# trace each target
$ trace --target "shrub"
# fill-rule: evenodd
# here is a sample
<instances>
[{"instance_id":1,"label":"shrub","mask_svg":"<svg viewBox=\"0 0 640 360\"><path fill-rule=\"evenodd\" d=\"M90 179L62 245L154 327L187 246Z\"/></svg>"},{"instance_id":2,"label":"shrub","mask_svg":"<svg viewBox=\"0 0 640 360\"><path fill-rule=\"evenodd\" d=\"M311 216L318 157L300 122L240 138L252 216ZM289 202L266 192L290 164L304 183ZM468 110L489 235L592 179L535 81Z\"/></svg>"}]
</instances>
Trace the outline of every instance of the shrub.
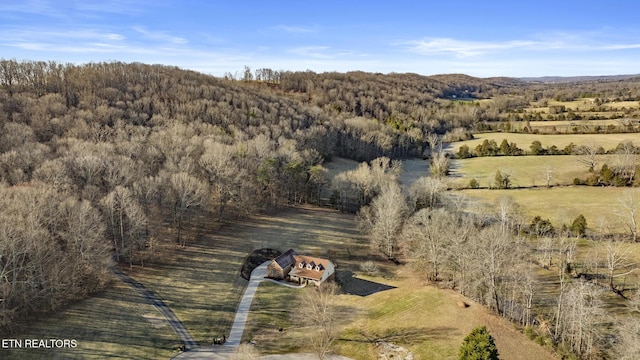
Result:
<instances>
[{"instance_id":1,"label":"shrub","mask_svg":"<svg viewBox=\"0 0 640 360\"><path fill-rule=\"evenodd\" d=\"M474 138L472 132L469 130L462 128L458 127L446 132L443 136L442 141L443 142L453 142L460 141L469 140Z\"/></svg>"},{"instance_id":2,"label":"shrub","mask_svg":"<svg viewBox=\"0 0 640 360\"><path fill-rule=\"evenodd\" d=\"M495 175L494 179L495 187L499 189L506 189L510 188L511 182L510 175L508 174L503 174L498 170Z\"/></svg>"},{"instance_id":3,"label":"shrub","mask_svg":"<svg viewBox=\"0 0 640 360\"><path fill-rule=\"evenodd\" d=\"M533 235L542 236L548 236L552 235L555 231L554 227L548 219L543 219L539 216L535 216L530 225L529 226L529 233Z\"/></svg>"},{"instance_id":4,"label":"shrub","mask_svg":"<svg viewBox=\"0 0 640 360\"><path fill-rule=\"evenodd\" d=\"M469 187L473 189L478 189L479 187L479 182L474 178L472 179L471 179L469 183Z\"/></svg>"},{"instance_id":5,"label":"shrub","mask_svg":"<svg viewBox=\"0 0 640 360\"><path fill-rule=\"evenodd\" d=\"M587 226L587 222L585 218L581 213L573 222L570 229L572 233L578 237L582 237L585 235Z\"/></svg>"},{"instance_id":6,"label":"shrub","mask_svg":"<svg viewBox=\"0 0 640 360\"><path fill-rule=\"evenodd\" d=\"M488 332L485 326L475 328L463 341L463 344L459 351L459 360L498 360L499 356L498 351L493 338Z\"/></svg>"},{"instance_id":7,"label":"shrub","mask_svg":"<svg viewBox=\"0 0 640 360\"><path fill-rule=\"evenodd\" d=\"M374 276L378 275L379 271L377 265L372 261L364 261L360 266L361 271L365 272L366 274L370 276Z\"/></svg>"},{"instance_id":8,"label":"shrub","mask_svg":"<svg viewBox=\"0 0 640 360\"><path fill-rule=\"evenodd\" d=\"M470 151L470 149L467 145L463 145L459 147L459 150L457 154L456 155L457 158L462 159L469 158L473 156Z\"/></svg>"}]
</instances>

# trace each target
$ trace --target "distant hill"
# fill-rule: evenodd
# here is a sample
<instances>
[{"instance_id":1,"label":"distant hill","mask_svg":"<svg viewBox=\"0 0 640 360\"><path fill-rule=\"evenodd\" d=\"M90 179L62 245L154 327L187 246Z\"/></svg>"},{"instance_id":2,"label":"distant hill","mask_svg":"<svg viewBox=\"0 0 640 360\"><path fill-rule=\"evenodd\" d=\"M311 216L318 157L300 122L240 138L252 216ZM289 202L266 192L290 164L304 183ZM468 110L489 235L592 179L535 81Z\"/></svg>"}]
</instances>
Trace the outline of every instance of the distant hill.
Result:
<instances>
[{"instance_id":1,"label":"distant hill","mask_svg":"<svg viewBox=\"0 0 640 360\"><path fill-rule=\"evenodd\" d=\"M548 84L557 83L564 83L587 82L614 81L624 80L636 78L640 77L640 74L627 74L625 75L613 75L591 76L573 76L569 77L555 76L533 77L522 77L517 79L525 82L534 83L544 83Z\"/></svg>"}]
</instances>

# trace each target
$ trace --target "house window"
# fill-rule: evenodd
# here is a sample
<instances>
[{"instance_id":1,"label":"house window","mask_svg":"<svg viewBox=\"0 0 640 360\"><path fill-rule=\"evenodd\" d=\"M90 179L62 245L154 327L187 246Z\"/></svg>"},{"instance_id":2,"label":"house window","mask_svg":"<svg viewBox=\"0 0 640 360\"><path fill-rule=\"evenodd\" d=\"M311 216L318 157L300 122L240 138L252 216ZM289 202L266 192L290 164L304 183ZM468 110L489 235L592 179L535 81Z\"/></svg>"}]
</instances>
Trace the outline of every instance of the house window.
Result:
<instances>
[{"instance_id":1,"label":"house window","mask_svg":"<svg viewBox=\"0 0 640 360\"><path fill-rule=\"evenodd\" d=\"M305 262L301 262L299 265L299 268L303 268L305 264L303 263Z\"/></svg>"},{"instance_id":2,"label":"house window","mask_svg":"<svg viewBox=\"0 0 640 360\"><path fill-rule=\"evenodd\" d=\"M319 265L317 265L315 269L317 271L321 271L321 266Z\"/></svg>"},{"instance_id":3,"label":"house window","mask_svg":"<svg viewBox=\"0 0 640 360\"><path fill-rule=\"evenodd\" d=\"M310 270L314 267L310 264L307 264L307 269Z\"/></svg>"}]
</instances>

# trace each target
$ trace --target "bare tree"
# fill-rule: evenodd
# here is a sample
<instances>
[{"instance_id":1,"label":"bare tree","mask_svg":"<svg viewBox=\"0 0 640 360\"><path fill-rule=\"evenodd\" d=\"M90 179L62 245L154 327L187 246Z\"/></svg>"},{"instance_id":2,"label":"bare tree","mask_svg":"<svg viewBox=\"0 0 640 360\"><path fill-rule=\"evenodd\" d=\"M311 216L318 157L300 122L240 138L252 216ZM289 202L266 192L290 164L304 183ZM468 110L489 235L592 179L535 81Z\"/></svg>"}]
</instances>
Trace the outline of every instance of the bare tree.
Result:
<instances>
[{"instance_id":1,"label":"bare tree","mask_svg":"<svg viewBox=\"0 0 640 360\"><path fill-rule=\"evenodd\" d=\"M554 170L550 165L546 165L544 169L544 173L543 174L547 189L551 187L551 183L554 178L553 176Z\"/></svg>"},{"instance_id":2,"label":"bare tree","mask_svg":"<svg viewBox=\"0 0 640 360\"><path fill-rule=\"evenodd\" d=\"M563 239L559 245L558 275L560 288L559 286L555 319L554 336L556 341L559 341L562 336L562 332L564 328L566 319L564 316L564 309L566 305L566 291L568 284L568 280L567 276L571 269L573 259L575 254L576 242L574 238L572 239Z\"/></svg>"},{"instance_id":3,"label":"bare tree","mask_svg":"<svg viewBox=\"0 0 640 360\"><path fill-rule=\"evenodd\" d=\"M582 145L576 148L576 152L579 156L578 161L582 164L586 166L590 172L594 171L597 164L597 153L598 149L595 144L595 142L589 143L591 144Z\"/></svg>"},{"instance_id":4,"label":"bare tree","mask_svg":"<svg viewBox=\"0 0 640 360\"><path fill-rule=\"evenodd\" d=\"M627 276L636 270L635 263L630 260L632 249L627 244L615 243L609 240L601 243L604 248L605 263L607 271L608 285L610 290L614 292L620 292L624 291L624 284L621 289L617 289L614 283L615 278Z\"/></svg>"},{"instance_id":5,"label":"bare tree","mask_svg":"<svg viewBox=\"0 0 640 360\"><path fill-rule=\"evenodd\" d=\"M497 217L500 223L500 228L503 233L515 230L519 226L520 220L520 211L519 204L513 200L513 197L504 195L499 197L496 204L497 208Z\"/></svg>"},{"instance_id":6,"label":"bare tree","mask_svg":"<svg viewBox=\"0 0 640 360\"><path fill-rule=\"evenodd\" d=\"M426 274L430 281L438 281L444 263L448 252L449 243L449 239L455 231L456 221L456 216L443 209L421 209L408 220L403 229L403 238L409 243L410 255L414 262L414 266L420 271Z\"/></svg>"},{"instance_id":7,"label":"bare tree","mask_svg":"<svg viewBox=\"0 0 640 360\"><path fill-rule=\"evenodd\" d=\"M439 178L443 178L449 174L450 166L450 160L445 152L440 151L432 153L431 160L430 168L429 169L432 175Z\"/></svg>"},{"instance_id":8,"label":"bare tree","mask_svg":"<svg viewBox=\"0 0 640 360\"><path fill-rule=\"evenodd\" d=\"M428 133L424 136L429 146L429 151L431 155L432 156L438 152L440 152L441 147L441 143L440 139L438 135L434 133Z\"/></svg>"},{"instance_id":9,"label":"bare tree","mask_svg":"<svg viewBox=\"0 0 640 360\"><path fill-rule=\"evenodd\" d=\"M403 223L408 213L408 207L403 193L399 186L395 183L391 183L382 187L381 193L372 202L370 206L364 207L360 210L358 218L358 225L361 230L368 235L374 248L380 251L391 260L396 260L399 248L398 242Z\"/></svg>"},{"instance_id":10,"label":"bare tree","mask_svg":"<svg viewBox=\"0 0 640 360\"><path fill-rule=\"evenodd\" d=\"M444 204L444 198L447 188L447 184L441 179L431 177L423 176L413 183L409 189L409 194L413 204L417 210L427 207L428 208L433 208L441 206Z\"/></svg>"},{"instance_id":11,"label":"bare tree","mask_svg":"<svg viewBox=\"0 0 640 360\"><path fill-rule=\"evenodd\" d=\"M629 183L633 183L634 177L636 171L638 156L638 150L631 141L627 141L619 144L617 148L617 157L616 172L621 175L624 179L628 179Z\"/></svg>"},{"instance_id":12,"label":"bare tree","mask_svg":"<svg viewBox=\"0 0 640 360\"><path fill-rule=\"evenodd\" d=\"M326 359L332 345L336 338L336 323L338 316L336 309L335 296L338 292L338 288L336 284L331 282L325 282L321 286L310 289L305 289L301 296L300 300L304 307L307 311L300 315L303 324L311 328L308 332L309 336L309 341L320 359Z\"/></svg>"},{"instance_id":13,"label":"bare tree","mask_svg":"<svg viewBox=\"0 0 640 360\"><path fill-rule=\"evenodd\" d=\"M625 226L627 227L634 243L638 240L638 216L640 216L640 195L638 189L629 189L624 191L622 195L619 197L618 202L620 206L616 213Z\"/></svg>"},{"instance_id":14,"label":"bare tree","mask_svg":"<svg viewBox=\"0 0 640 360\"><path fill-rule=\"evenodd\" d=\"M234 164L234 155L235 151L232 145L226 145L211 141L205 141L205 151L199 160L199 164L208 176L210 185L213 187L213 192L218 199L218 215L221 219L227 203L233 196L234 191L243 178L247 177L245 169L238 169Z\"/></svg>"},{"instance_id":15,"label":"bare tree","mask_svg":"<svg viewBox=\"0 0 640 360\"><path fill-rule=\"evenodd\" d=\"M601 298L603 290L599 287L584 281L578 281L569 284L563 301L562 312L559 316L563 319L559 332L559 340L565 343L577 354L583 356L593 353L599 345L602 339L602 334L599 328L599 324L602 320L604 314L602 302Z\"/></svg>"},{"instance_id":16,"label":"bare tree","mask_svg":"<svg viewBox=\"0 0 640 360\"><path fill-rule=\"evenodd\" d=\"M535 295L538 282L531 266L530 262L526 269L520 273L523 275L515 282L517 288L520 294L522 307L521 322L522 326L531 326L534 295Z\"/></svg>"},{"instance_id":17,"label":"bare tree","mask_svg":"<svg viewBox=\"0 0 640 360\"><path fill-rule=\"evenodd\" d=\"M188 215L189 211L202 206L206 203L208 191L205 183L185 172L180 172L171 175L168 180L168 184L174 217L178 232L177 237L177 242L184 246L186 243L182 233L184 222Z\"/></svg>"},{"instance_id":18,"label":"bare tree","mask_svg":"<svg viewBox=\"0 0 640 360\"><path fill-rule=\"evenodd\" d=\"M449 278L452 279L453 284L463 296L471 295L472 285L474 281L475 274L473 273L474 263L477 257L470 249L473 248L474 236L477 230L472 218L468 216L460 216L460 213L455 213L457 218L456 222L456 226L453 227L454 233L448 234L450 243L446 248L447 252L446 257L446 270L450 273Z\"/></svg>"},{"instance_id":19,"label":"bare tree","mask_svg":"<svg viewBox=\"0 0 640 360\"><path fill-rule=\"evenodd\" d=\"M134 253L141 247L142 237L145 231L147 223L147 218L143 209L139 204L133 193L127 188L120 186L116 186L115 189L105 196L100 202L105 210L110 226L110 230L116 252L116 259L119 260L120 255L126 254L131 266L133 263Z\"/></svg>"},{"instance_id":20,"label":"bare tree","mask_svg":"<svg viewBox=\"0 0 640 360\"><path fill-rule=\"evenodd\" d=\"M619 317L615 329L616 329L617 339L613 348L613 352L616 359L625 360L634 360L640 358L640 320L637 315L631 314L627 314L627 315Z\"/></svg>"},{"instance_id":21,"label":"bare tree","mask_svg":"<svg viewBox=\"0 0 640 360\"><path fill-rule=\"evenodd\" d=\"M525 247L523 246L522 239L512 237L497 226L491 226L484 229L476 235L474 251L477 256L474 270L478 283L478 288L482 289L478 295L483 301L502 315L504 310L503 303L505 295L510 292L509 287L513 285L511 276L515 266L525 254Z\"/></svg>"}]
</instances>

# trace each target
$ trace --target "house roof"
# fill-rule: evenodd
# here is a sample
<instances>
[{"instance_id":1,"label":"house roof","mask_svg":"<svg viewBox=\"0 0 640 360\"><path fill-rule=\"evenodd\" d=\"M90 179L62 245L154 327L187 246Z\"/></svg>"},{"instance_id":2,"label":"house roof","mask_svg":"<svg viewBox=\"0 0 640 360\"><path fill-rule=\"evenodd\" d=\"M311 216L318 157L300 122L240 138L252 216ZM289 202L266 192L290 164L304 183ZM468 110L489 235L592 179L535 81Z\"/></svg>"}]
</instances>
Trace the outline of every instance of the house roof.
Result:
<instances>
[{"instance_id":1,"label":"house roof","mask_svg":"<svg viewBox=\"0 0 640 360\"><path fill-rule=\"evenodd\" d=\"M325 272L325 270L329 268L329 264L332 264L330 260L297 254L293 256L295 261L295 266L291 269L290 275L316 280L320 280ZM305 266L308 264L312 264L313 268L310 270ZM301 262L305 265L301 268L298 266ZM316 266L320 266L320 270L316 270Z\"/></svg>"},{"instance_id":2,"label":"house roof","mask_svg":"<svg viewBox=\"0 0 640 360\"><path fill-rule=\"evenodd\" d=\"M294 265L296 262L293 256L298 254L292 249L290 249L280 255L276 258L273 260L283 269L290 265Z\"/></svg>"}]
</instances>

